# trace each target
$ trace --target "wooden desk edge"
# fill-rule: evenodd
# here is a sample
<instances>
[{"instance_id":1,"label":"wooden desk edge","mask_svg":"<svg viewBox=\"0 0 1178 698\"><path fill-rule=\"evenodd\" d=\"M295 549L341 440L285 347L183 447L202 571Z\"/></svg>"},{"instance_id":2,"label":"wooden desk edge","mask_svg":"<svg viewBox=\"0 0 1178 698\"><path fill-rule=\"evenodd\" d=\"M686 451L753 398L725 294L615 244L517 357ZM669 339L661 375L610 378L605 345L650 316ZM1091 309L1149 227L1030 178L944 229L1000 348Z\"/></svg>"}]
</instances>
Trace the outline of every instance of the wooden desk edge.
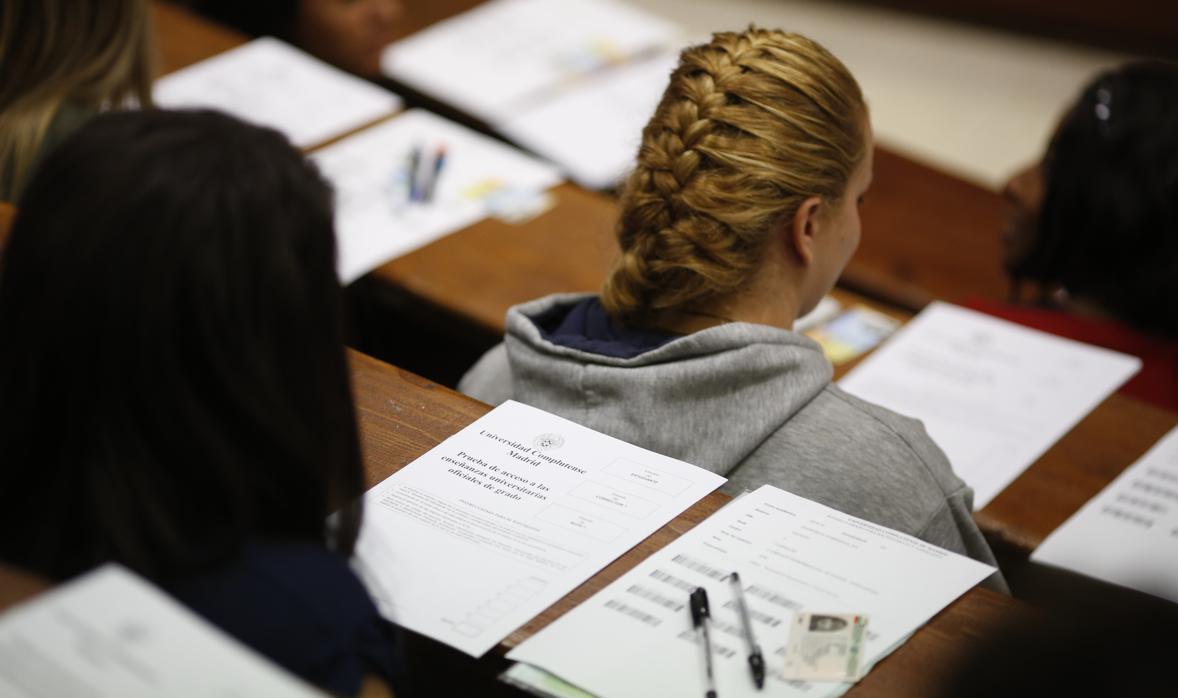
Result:
<instances>
[{"instance_id":1,"label":"wooden desk edge","mask_svg":"<svg viewBox=\"0 0 1178 698\"><path fill-rule=\"evenodd\" d=\"M51 581L0 561L0 612L26 601L49 589L52 585Z\"/></svg>"}]
</instances>

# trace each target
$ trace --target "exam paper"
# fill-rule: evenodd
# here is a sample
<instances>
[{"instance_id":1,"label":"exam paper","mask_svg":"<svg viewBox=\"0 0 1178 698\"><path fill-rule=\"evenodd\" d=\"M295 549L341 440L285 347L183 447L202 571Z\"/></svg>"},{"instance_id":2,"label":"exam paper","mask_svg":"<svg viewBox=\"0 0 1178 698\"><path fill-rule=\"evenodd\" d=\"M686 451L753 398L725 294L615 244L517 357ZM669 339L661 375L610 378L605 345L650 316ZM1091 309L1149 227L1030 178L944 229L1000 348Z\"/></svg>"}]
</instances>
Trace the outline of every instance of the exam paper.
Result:
<instances>
[{"instance_id":1,"label":"exam paper","mask_svg":"<svg viewBox=\"0 0 1178 698\"><path fill-rule=\"evenodd\" d=\"M839 382L846 392L922 421L930 436L947 455L956 474L974 490L974 509L981 509L1097 405L1141 368L1138 358L1054 336L950 304L934 302Z\"/></svg>"},{"instance_id":2,"label":"exam paper","mask_svg":"<svg viewBox=\"0 0 1178 698\"><path fill-rule=\"evenodd\" d=\"M651 696L703 696L705 684L702 654L688 609L688 595L697 585L707 588L712 614L712 642L717 692L721 696L833 696L842 694L850 684L791 682L781 677L791 622L798 612L869 614L864 667L877 661L941 609L995 570L988 566L767 485L737 499L510 652L507 658L532 664L602 698L647 698ZM764 691L757 691L752 680L734 595L725 576L739 571L756 638L764 653L766 676Z\"/></svg>"},{"instance_id":3,"label":"exam paper","mask_svg":"<svg viewBox=\"0 0 1178 698\"><path fill-rule=\"evenodd\" d=\"M1047 538L1032 554L1032 560L1060 567L1178 602L1178 427L1169 433Z\"/></svg>"},{"instance_id":4,"label":"exam paper","mask_svg":"<svg viewBox=\"0 0 1178 698\"><path fill-rule=\"evenodd\" d=\"M365 520L357 548L360 571L382 612L397 623L478 657L509 634L725 481L720 475L647 451L521 403L509 400L370 490L365 497Z\"/></svg>"},{"instance_id":5,"label":"exam paper","mask_svg":"<svg viewBox=\"0 0 1178 698\"><path fill-rule=\"evenodd\" d=\"M262 37L161 78L154 84L154 100L158 106L168 108L207 108L219 110L246 121L281 131L296 147L305 148L319 144L392 113L400 108L400 99L391 92L342 71L274 38Z\"/></svg>"},{"instance_id":6,"label":"exam paper","mask_svg":"<svg viewBox=\"0 0 1178 698\"><path fill-rule=\"evenodd\" d=\"M562 181L556 169L517 150L424 110L411 110L313 153L311 157L336 190L337 267L343 284L349 283L381 264L474 223L496 209L497 200L543 191ZM436 185L431 201L410 201L409 185L413 168L425 179L436 177ZM442 152L443 165L436 173L427 166ZM427 164L412 167L415 148Z\"/></svg>"},{"instance_id":7,"label":"exam paper","mask_svg":"<svg viewBox=\"0 0 1178 698\"><path fill-rule=\"evenodd\" d=\"M260 696L279 698L311 698L322 695L212 626L134 574L117 565L108 565L38 596L0 615L0 696L11 698L154 698L161 696L180 698L249 698Z\"/></svg>"},{"instance_id":8,"label":"exam paper","mask_svg":"<svg viewBox=\"0 0 1178 698\"><path fill-rule=\"evenodd\" d=\"M674 24L617 0L491 0L392 44L381 59L384 74L496 126L531 104L544 99L547 92L594 71L672 42L680 31Z\"/></svg>"},{"instance_id":9,"label":"exam paper","mask_svg":"<svg viewBox=\"0 0 1178 698\"><path fill-rule=\"evenodd\" d=\"M577 184L594 189L612 188L634 167L644 127L654 112L678 59L678 51L668 50L640 60L598 72L591 77L560 90L542 103L518 112L499 126L499 131L516 143L558 164Z\"/></svg>"}]
</instances>

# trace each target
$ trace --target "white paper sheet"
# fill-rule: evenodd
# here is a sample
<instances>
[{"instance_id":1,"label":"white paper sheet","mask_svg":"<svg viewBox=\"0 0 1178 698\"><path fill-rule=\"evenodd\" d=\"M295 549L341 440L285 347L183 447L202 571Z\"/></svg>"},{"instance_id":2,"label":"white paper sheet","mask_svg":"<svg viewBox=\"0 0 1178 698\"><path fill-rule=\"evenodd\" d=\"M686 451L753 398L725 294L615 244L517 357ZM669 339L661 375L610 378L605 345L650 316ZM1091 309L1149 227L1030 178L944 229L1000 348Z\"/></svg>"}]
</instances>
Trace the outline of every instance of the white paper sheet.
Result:
<instances>
[{"instance_id":1,"label":"white paper sheet","mask_svg":"<svg viewBox=\"0 0 1178 698\"><path fill-rule=\"evenodd\" d=\"M609 64L622 61L670 42L679 32L675 25L647 12L615 0L490 0L475 8L434 25L390 46L382 58L383 73L494 125L502 122L548 91Z\"/></svg>"},{"instance_id":2,"label":"white paper sheet","mask_svg":"<svg viewBox=\"0 0 1178 698\"><path fill-rule=\"evenodd\" d=\"M668 83L668 78L678 59L678 51L668 50L651 57L602 71L585 80L574 83L532 108L518 112L499 126L499 130L511 140L560 165L573 180L588 188L603 189L612 187L633 168L643 129L653 113Z\"/></svg>"},{"instance_id":3,"label":"white paper sheet","mask_svg":"<svg viewBox=\"0 0 1178 698\"><path fill-rule=\"evenodd\" d=\"M506 402L366 493L365 520L358 547L359 569L383 613L397 622L476 657L725 481L714 473L641 449L523 404Z\"/></svg>"},{"instance_id":4,"label":"white paper sheet","mask_svg":"<svg viewBox=\"0 0 1178 698\"><path fill-rule=\"evenodd\" d=\"M535 665L603 698L647 698L651 696L703 696L705 688L702 649L697 643L687 602L692 588L706 587L713 618L712 637L717 693L721 696L826 696L842 694L847 684L786 682L781 676L789 627L795 611L866 613L870 618L864 665L873 664L942 608L994 571L991 567L766 485L736 500L509 653L507 658ZM733 594L725 577L734 570L740 573L754 630L767 666L764 691L757 691L751 678Z\"/></svg>"},{"instance_id":5,"label":"white paper sheet","mask_svg":"<svg viewBox=\"0 0 1178 698\"><path fill-rule=\"evenodd\" d=\"M310 156L336 189L336 227L338 243L338 268L342 281L347 284L381 264L483 219L497 197L545 190L562 181L556 169L506 145L423 110L410 110L385 123L379 124L315 152ZM416 146L422 149L426 161L441 147L445 148L444 165L437 177L437 186L431 203L408 201L409 161Z\"/></svg>"},{"instance_id":6,"label":"white paper sheet","mask_svg":"<svg viewBox=\"0 0 1178 698\"><path fill-rule=\"evenodd\" d=\"M1178 602L1178 427L1167 434L1142 457L1049 536L1032 554L1032 560L1064 568L1110 582L1149 593Z\"/></svg>"},{"instance_id":7,"label":"white paper sheet","mask_svg":"<svg viewBox=\"0 0 1178 698\"><path fill-rule=\"evenodd\" d=\"M154 98L158 106L169 108L208 108L220 110L246 121L280 130L296 147L305 148L319 144L392 113L400 108L401 100L393 93L342 71L274 38L262 37L251 42L160 78L154 85Z\"/></svg>"},{"instance_id":8,"label":"white paper sheet","mask_svg":"<svg viewBox=\"0 0 1178 698\"><path fill-rule=\"evenodd\" d=\"M228 636L124 568L111 564L41 595L0 615L0 695L10 698L153 698L164 696L179 698L247 698L258 696L281 698L311 698L320 694Z\"/></svg>"},{"instance_id":9,"label":"white paper sheet","mask_svg":"<svg viewBox=\"0 0 1178 698\"><path fill-rule=\"evenodd\" d=\"M1141 368L1139 358L1060 338L949 304L933 303L839 382L847 392L922 421L930 436L945 452L958 476L974 489L974 508L981 509L1089 412Z\"/></svg>"}]
</instances>

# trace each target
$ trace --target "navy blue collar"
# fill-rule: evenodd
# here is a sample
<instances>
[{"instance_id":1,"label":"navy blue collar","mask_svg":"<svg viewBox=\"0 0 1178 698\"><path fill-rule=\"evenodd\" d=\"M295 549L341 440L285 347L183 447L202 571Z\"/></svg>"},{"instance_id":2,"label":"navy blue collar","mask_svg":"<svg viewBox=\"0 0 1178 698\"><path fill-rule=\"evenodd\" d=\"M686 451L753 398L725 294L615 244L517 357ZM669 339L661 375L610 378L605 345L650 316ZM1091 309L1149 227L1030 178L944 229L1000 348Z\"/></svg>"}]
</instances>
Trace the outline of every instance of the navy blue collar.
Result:
<instances>
[{"instance_id":1,"label":"navy blue collar","mask_svg":"<svg viewBox=\"0 0 1178 698\"><path fill-rule=\"evenodd\" d=\"M609 357L628 359L660 347L681 336L667 332L629 327L611 319L597 297L588 297L571 306L558 305L541 314L531 318L545 340L560 346Z\"/></svg>"}]
</instances>

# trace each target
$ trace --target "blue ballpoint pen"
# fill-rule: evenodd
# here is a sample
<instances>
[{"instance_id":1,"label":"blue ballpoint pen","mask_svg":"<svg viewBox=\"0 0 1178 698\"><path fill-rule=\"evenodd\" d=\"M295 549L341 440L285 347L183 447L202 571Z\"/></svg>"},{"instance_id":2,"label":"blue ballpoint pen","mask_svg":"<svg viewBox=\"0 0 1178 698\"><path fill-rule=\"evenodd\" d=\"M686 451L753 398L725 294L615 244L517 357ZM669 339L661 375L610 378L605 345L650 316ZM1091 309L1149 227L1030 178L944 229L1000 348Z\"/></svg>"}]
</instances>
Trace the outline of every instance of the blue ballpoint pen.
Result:
<instances>
[{"instance_id":1,"label":"blue ballpoint pen","mask_svg":"<svg viewBox=\"0 0 1178 698\"><path fill-rule=\"evenodd\" d=\"M446 155L446 149L443 144L436 151L429 177L424 189L422 200L427 203L432 201L436 187L437 182L445 163Z\"/></svg>"}]
</instances>

